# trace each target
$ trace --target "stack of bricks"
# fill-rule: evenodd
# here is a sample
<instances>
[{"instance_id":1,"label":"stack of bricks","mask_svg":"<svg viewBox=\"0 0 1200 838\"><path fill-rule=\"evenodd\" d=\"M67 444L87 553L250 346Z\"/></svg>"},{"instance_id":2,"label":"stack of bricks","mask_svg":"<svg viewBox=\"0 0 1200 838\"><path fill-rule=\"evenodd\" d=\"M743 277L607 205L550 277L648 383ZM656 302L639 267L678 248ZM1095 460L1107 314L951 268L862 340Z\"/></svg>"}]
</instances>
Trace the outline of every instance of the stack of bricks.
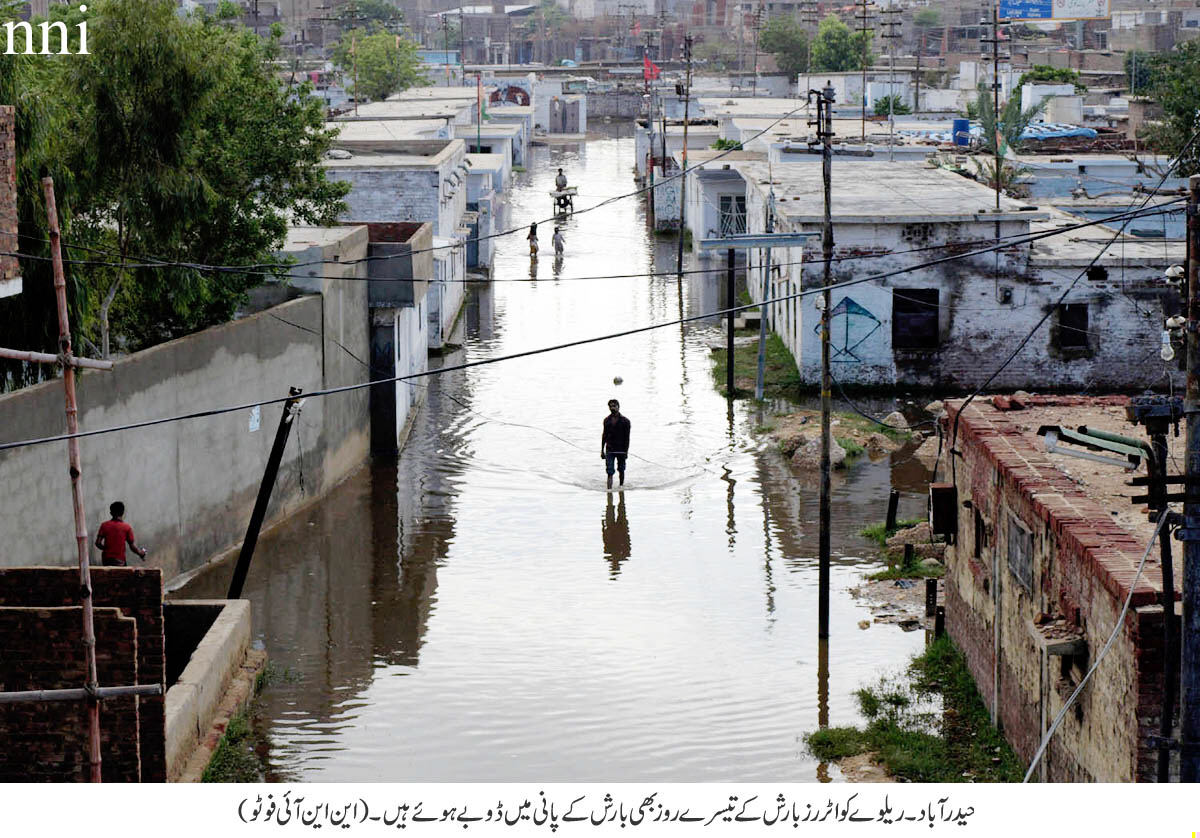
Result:
<instances>
[{"instance_id":1,"label":"stack of bricks","mask_svg":"<svg viewBox=\"0 0 1200 838\"><path fill-rule=\"evenodd\" d=\"M1145 742L1156 731L1161 713L1163 658L1161 644L1162 614L1157 605L1161 581L1161 569L1151 562L1139 578L1136 570L1147 545L1111 519L1111 514L1050 461L1033 430L1022 426L1022 408L1127 405L1127 397L1036 396L993 398L991 405L977 401L963 411L960 402L947 402L944 429L952 435L957 422L956 479L961 504L958 537L947 555L946 609L947 630L964 654L986 704L993 700L993 665L999 668L998 715L1006 738L1021 758L1030 760L1042 736L1045 720L1039 717L1038 653L1022 621L1043 612L1061 614L1088 639L1088 664L1099 652L1126 597L1132 606L1104 668L1095 676L1055 738L1045 761L1049 781L1146 781L1154 778L1155 753ZM1031 590L1024 590L1008 568L1008 518L1017 518L1032 534L1034 572ZM1060 670L1060 658L1049 660L1047 692L1059 694L1046 708L1053 713L1073 684ZM994 660L995 620L992 598L997 581L1003 590L999 662ZM975 545L975 514L987 525L983 545Z\"/></svg>"},{"instance_id":2,"label":"stack of bricks","mask_svg":"<svg viewBox=\"0 0 1200 838\"><path fill-rule=\"evenodd\" d=\"M0 569L0 690L13 691L83 687L87 671L83 649L78 568L25 567ZM161 571L156 568L91 568L99 685L165 684L165 653ZM22 746L0 749L0 781L80 781L88 779L86 708L83 701L0 704L0 739ZM100 706L102 775L104 782L166 782L165 696L105 699Z\"/></svg>"},{"instance_id":3,"label":"stack of bricks","mask_svg":"<svg viewBox=\"0 0 1200 838\"><path fill-rule=\"evenodd\" d=\"M19 267L16 257L3 255L17 251L16 154L15 141L15 111L12 106L0 105L0 285L19 276Z\"/></svg>"}]
</instances>

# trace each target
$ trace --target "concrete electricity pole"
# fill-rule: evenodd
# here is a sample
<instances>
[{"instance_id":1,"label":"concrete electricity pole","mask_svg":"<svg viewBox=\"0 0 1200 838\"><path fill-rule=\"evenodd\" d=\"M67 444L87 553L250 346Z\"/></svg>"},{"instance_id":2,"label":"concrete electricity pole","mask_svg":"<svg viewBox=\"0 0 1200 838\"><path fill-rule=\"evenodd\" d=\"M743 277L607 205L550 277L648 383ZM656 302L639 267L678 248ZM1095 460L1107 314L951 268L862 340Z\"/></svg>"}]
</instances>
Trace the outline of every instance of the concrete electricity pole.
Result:
<instances>
[{"instance_id":1,"label":"concrete electricity pole","mask_svg":"<svg viewBox=\"0 0 1200 838\"><path fill-rule=\"evenodd\" d=\"M1200 503L1195 500L1200 482L1200 176L1194 174L1189 181L1189 199L1187 207L1188 273L1187 340L1187 374L1185 404L1187 446L1184 521L1181 536L1184 543L1182 603L1183 609L1181 639L1180 782L1200 782Z\"/></svg>"},{"instance_id":2,"label":"concrete electricity pole","mask_svg":"<svg viewBox=\"0 0 1200 838\"><path fill-rule=\"evenodd\" d=\"M862 39L862 56L861 60L862 84L862 139L865 143L865 134L867 99L867 76L870 47L870 39L868 35L872 30L870 23L869 0L858 0L859 12L856 16L859 24L856 30Z\"/></svg>"},{"instance_id":3,"label":"concrete electricity pole","mask_svg":"<svg viewBox=\"0 0 1200 838\"><path fill-rule=\"evenodd\" d=\"M686 185L688 162L688 132L690 93L690 88L692 77L692 49L693 39L690 34L686 34L683 39L682 50L685 67L685 81L683 89L684 97L684 115L681 181L680 185L679 232L677 258L677 278L682 281L683 271L685 224Z\"/></svg>"},{"instance_id":4,"label":"concrete electricity pole","mask_svg":"<svg viewBox=\"0 0 1200 838\"><path fill-rule=\"evenodd\" d=\"M809 99L816 93L818 108L818 139L822 147L822 166L824 197L824 218L822 248L824 266L821 314L821 353L822 369L821 392L821 470L819 508L818 607L818 638L829 637L829 600L831 557L831 456L832 445L831 426L831 300L833 244L831 201L832 157L832 110L834 102L834 91L830 83L822 91L810 90Z\"/></svg>"},{"instance_id":5,"label":"concrete electricity pole","mask_svg":"<svg viewBox=\"0 0 1200 838\"><path fill-rule=\"evenodd\" d=\"M901 25L901 21L896 17L902 12L899 7L894 6L883 10L885 17L882 23L885 32L880 36L888 42L889 87L888 102L889 136L888 144L889 162L894 161L894 107L896 99L895 84L895 40L901 36L897 30Z\"/></svg>"}]
</instances>

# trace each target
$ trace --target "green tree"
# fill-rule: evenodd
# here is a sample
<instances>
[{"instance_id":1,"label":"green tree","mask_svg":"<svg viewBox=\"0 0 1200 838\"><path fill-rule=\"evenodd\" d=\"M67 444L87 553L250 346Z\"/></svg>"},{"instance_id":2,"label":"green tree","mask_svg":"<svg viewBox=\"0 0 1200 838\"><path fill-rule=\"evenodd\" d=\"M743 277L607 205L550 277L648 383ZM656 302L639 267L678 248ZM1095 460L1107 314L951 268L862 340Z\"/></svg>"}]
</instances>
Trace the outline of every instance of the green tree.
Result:
<instances>
[{"instance_id":1,"label":"green tree","mask_svg":"<svg viewBox=\"0 0 1200 838\"><path fill-rule=\"evenodd\" d=\"M1200 141L1190 142L1200 127L1200 85L1196 84L1200 76L1200 41L1188 41L1178 45L1173 52L1153 55L1150 60L1148 93L1163 107L1164 115L1160 123L1147 127L1146 138L1156 149L1179 159L1178 176L1185 176L1200 173Z\"/></svg>"},{"instance_id":2,"label":"green tree","mask_svg":"<svg viewBox=\"0 0 1200 838\"><path fill-rule=\"evenodd\" d=\"M793 17L772 17L764 26L759 37L759 46L763 51L774 54L779 68L788 74L790 79L795 79L799 73L806 71L810 64L810 46L808 34Z\"/></svg>"},{"instance_id":3,"label":"green tree","mask_svg":"<svg viewBox=\"0 0 1200 838\"><path fill-rule=\"evenodd\" d=\"M734 47L726 41L716 39L695 45L693 56L697 63L712 69L722 71L730 69L736 63Z\"/></svg>"},{"instance_id":4,"label":"green tree","mask_svg":"<svg viewBox=\"0 0 1200 838\"><path fill-rule=\"evenodd\" d=\"M0 67L0 95L17 103L20 148L26 150L20 173L21 227L36 249L47 234L37 177L54 176L68 257L91 260L88 265L67 265L78 338L98 342L106 355L114 341L132 350L228 320L250 287L263 281L260 273L208 272L186 266L198 263L234 265L267 262L282 243L290 217L313 225L335 223L347 187L327 180L321 162L334 134L325 130L323 109L305 86L289 91L277 82L274 63L280 53L277 38L259 39L242 26L228 27L213 20L179 18L171 0L99 0L88 13L90 54L39 59L37 66ZM22 269L40 289L17 306L0 300L0 331L7 332L22 317L53 323L54 303L38 262ZM35 329L26 329L23 338L36 338ZM44 348L43 341L18 344Z\"/></svg>"},{"instance_id":5,"label":"green tree","mask_svg":"<svg viewBox=\"0 0 1200 838\"><path fill-rule=\"evenodd\" d=\"M1022 144L1021 136L1038 112L1038 107L1022 110L1019 96L1010 97L1001 108L998 121L995 111L992 92L981 84L975 106L981 126L981 148L987 156L973 158L977 176L994 188L998 179L1002 190L1011 193L1015 191L1018 179L1030 171L1026 168L1005 161L1010 151L1018 154Z\"/></svg>"},{"instance_id":6,"label":"green tree","mask_svg":"<svg viewBox=\"0 0 1200 838\"><path fill-rule=\"evenodd\" d=\"M352 0L339 8L338 16L344 29L365 28L370 32L383 31L397 32L404 20L403 12L387 0Z\"/></svg>"},{"instance_id":7,"label":"green tree","mask_svg":"<svg viewBox=\"0 0 1200 838\"><path fill-rule=\"evenodd\" d=\"M906 104L900 95L895 94L893 95L886 95L877 99L874 106L874 111L877 116L886 116L890 114L897 115L912 114L912 108Z\"/></svg>"},{"instance_id":8,"label":"green tree","mask_svg":"<svg viewBox=\"0 0 1200 838\"><path fill-rule=\"evenodd\" d=\"M1039 84L1073 84L1077 93L1086 93L1087 87L1083 85L1079 71L1068 68L1058 68L1048 65L1035 65L1029 70L1022 74L1017 85L1017 97L1020 97L1023 86L1028 83Z\"/></svg>"},{"instance_id":9,"label":"green tree","mask_svg":"<svg viewBox=\"0 0 1200 838\"><path fill-rule=\"evenodd\" d=\"M831 15L821 21L816 38L812 45L812 70L820 72L841 72L859 69L864 65L864 52L866 66L874 62L874 56L870 50L871 32L852 33L850 29L835 16Z\"/></svg>"},{"instance_id":10,"label":"green tree","mask_svg":"<svg viewBox=\"0 0 1200 838\"><path fill-rule=\"evenodd\" d=\"M355 30L344 34L334 51L334 61L351 80L357 73L357 88L352 90L356 99L382 100L391 94L415 86L425 85L429 83L422 72L415 43L402 37L381 31L369 34L362 30Z\"/></svg>"},{"instance_id":11,"label":"green tree","mask_svg":"<svg viewBox=\"0 0 1200 838\"><path fill-rule=\"evenodd\" d=\"M1130 50L1125 53L1124 62L1124 70L1127 82L1131 95L1140 95L1151 90L1154 85L1153 71L1154 65L1154 54L1139 50Z\"/></svg>"},{"instance_id":12,"label":"green tree","mask_svg":"<svg viewBox=\"0 0 1200 838\"><path fill-rule=\"evenodd\" d=\"M927 30L938 26L941 21L941 14L939 9L935 7L925 7L917 11L914 15L913 23L918 30Z\"/></svg>"}]
</instances>

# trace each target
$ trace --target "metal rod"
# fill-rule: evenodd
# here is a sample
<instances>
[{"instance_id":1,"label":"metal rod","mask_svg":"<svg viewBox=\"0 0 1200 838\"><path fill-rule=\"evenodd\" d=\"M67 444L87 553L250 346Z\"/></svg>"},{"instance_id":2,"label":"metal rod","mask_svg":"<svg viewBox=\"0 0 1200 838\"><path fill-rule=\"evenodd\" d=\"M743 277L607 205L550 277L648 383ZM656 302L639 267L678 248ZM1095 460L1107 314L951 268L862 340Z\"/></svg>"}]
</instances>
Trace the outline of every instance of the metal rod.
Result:
<instances>
[{"instance_id":1,"label":"metal rod","mask_svg":"<svg viewBox=\"0 0 1200 838\"><path fill-rule=\"evenodd\" d=\"M1163 633L1163 691L1160 733L1164 740L1170 739L1173 731L1175 701L1177 688L1177 659L1174 621L1175 597L1171 540L1167 532L1159 538L1160 548L1160 563L1162 578L1162 599L1164 620ZM1151 508L1161 515L1167 510L1166 466L1168 459L1168 447L1165 428L1159 433L1153 433L1152 440L1155 455L1149 466L1153 473L1153 493L1156 499ZM1159 748L1157 767L1157 781L1161 783L1170 782L1170 749L1164 746Z\"/></svg>"},{"instance_id":2,"label":"metal rod","mask_svg":"<svg viewBox=\"0 0 1200 838\"><path fill-rule=\"evenodd\" d=\"M89 690L82 688L0 692L0 704L64 701L86 699L90 697ZM133 696L155 696L164 694L162 684L145 685L98 687L94 695L99 699Z\"/></svg>"},{"instance_id":3,"label":"metal rod","mask_svg":"<svg viewBox=\"0 0 1200 838\"><path fill-rule=\"evenodd\" d=\"M735 296L735 265L736 251L731 246L727 251L727 265L726 286L728 302L727 325L727 373L726 377L727 399L731 400L735 397L734 352L734 322L735 314L733 310L736 305Z\"/></svg>"},{"instance_id":4,"label":"metal rod","mask_svg":"<svg viewBox=\"0 0 1200 838\"><path fill-rule=\"evenodd\" d=\"M895 530L897 526L899 491L892 488L889 497L887 512L885 520L885 531L888 535Z\"/></svg>"},{"instance_id":5,"label":"metal rod","mask_svg":"<svg viewBox=\"0 0 1200 838\"><path fill-rule=\"evenodd\" d=\"M55 364L60 362L60 357L52 354L0 348L0 358L5 358L35 363ZM73 367L102 370L111 370L114 362L81 358L72 356L68 359L64 358Z\"/></svg>"},{"instance_id":6,"label":"metal rod","mask_svg":"<svg viewBox=\"0 0 1200 838\"><path fill-rule=\"evenodd\" d=\"M61 241L53 179L48 177L42 180L47 210L59 331L59 350L63 360L63 377L67 433L73 437L68 441L69 472L71 479L77 553L79 569L83 640L87 669L86 689L94 695L99 686L95 644L94 620L88 549L88 542L79 439L74 436L78 431L76 391L65 278L61 253ZM102 780L101 766L99 704L94 699L87 702L90 781L98 783Z\"/></svg>"},{"instance_id":7,"label":"metal rod","mask_svg":"<svg viewBox=\"0 0 1200 838\"><path fill-rule=\"evenodd\" d=\"M1184 505L1185 523L1183 528L1184 556L1182 604L1183 610L1181 665L1180 756L1180 782L1200 782L1200 630L1200 533L1195 525L1200 522L1200 503L1191 502ZM1189 200L1187 212L1189 262L1188 267L1187 378L1185 402L1186 430L1186 476L1191 480L1200 479L1200 215L1200 176L1192 175L1189 181Z\"/></svg>"},{"instance_id":8,"label":"metal rod","mask_svg":"<svg viewBox=\"0 0 1200 838\"><path fill-rule=\"evenodd\" d=\"M686 192L688 160L688 136L690 88L692 73L692 36L688 33L683 40L684 58L686 63L684 97L684 115L681 181L680 185L679 230L677 257L677 279L681 280L683 275L684 241L686 228L685 221Z\"/></svg>"},{"instance_id":9,"label":"metal rod","mask_svg":"<svg viewBox=\"0 0 1200 838\"><path fill-rule=\"evenodd\" d=\"M819 516L819 547L818 636L825 639L829 636L829 611L831 548L830 540L831 514L831 354L830 350L832 263L834 245L831 204L832 158L832 110L835 92L828 83L820 98L819 117L823 154L824 221L822 247L824 264L821 321L821 355L822 369L821 392L821 466Z\"/></svg>"},{"instance_id":10,"label":"metal rod","mask_svg":"<svg viewBox=\"0 0 1200 838\"><path fill-rule=\"evenodd\" d=\"M301 388L291 387L289 391L289 397L284 404L272 449L270 453L260 488L227 595L228 600L240 598L245 580L275 482L277 473L291 428L301 392Z\"/></svg>"},{"instance_id":11,"label":"metal rod","mask_svg":"<svg viewBox=\"0 0 1200 838\"><path fill-rule=\"evenodd\" d=\"M755 392L755 398L760 401L764 398L765 382L765 361L767 334L767 317L770 307L772 294L771 277L772 249L768 246L765 250L765 265L762 274L762 304L760 308L760 323ZM774 231L774 194L773 189L769 192L766 225L766 232L772 235Z\"/></svg>"}]
</instances>

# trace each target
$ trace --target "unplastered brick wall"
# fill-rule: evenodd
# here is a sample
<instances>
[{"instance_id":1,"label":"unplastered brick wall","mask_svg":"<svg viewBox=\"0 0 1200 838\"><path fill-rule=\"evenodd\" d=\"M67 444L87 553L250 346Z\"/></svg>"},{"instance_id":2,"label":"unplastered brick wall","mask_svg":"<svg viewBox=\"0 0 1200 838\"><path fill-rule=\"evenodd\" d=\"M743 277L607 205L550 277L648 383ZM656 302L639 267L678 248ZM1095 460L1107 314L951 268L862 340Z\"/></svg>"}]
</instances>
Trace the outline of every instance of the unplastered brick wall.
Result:
<instances>
[{"instance_id":1,"label":"unplastered brick wall","mask_svg":"<svg viewBox=\"0 0 1200 838\"><path fill-rule=\"evenodd\" d=\"M0 705L0 726L6 746L0 750L0 782L60 782L85 781L90 778L88 710L85 701L68 700L49 702L25 702ZM87 668L81 640L82 608L22 608L0 607L0 687L7 691L78 688L86 682ZM136 782L140 780L138 699L133 696L103 700L100 711L101 747L101 775L104 782ZM137 683L137 622L116 608L94 608L98 678L103 686Z\"/></svg>"},{"instance_id":2,"label":"unplastered brick wall","mask_svg":"<svg viewBox=\"0 0 1200 838\"><path fill-rule=\"evenodd\" d=\"M86 673L79 602L79 576L77 568L24 567L0 569L0 688L6 691L82 687ZM100 685L165 684L165 657L161 570L154 568L91 568ZM29 748L0 748L0 781L27 779L87 779L86 726L80 727L67 704L82 707L78 701L0 706L0 740L24 742ZM105 700L101 706L103 780L166 782L164 695ZM56 755L57 762L36 768L48 776L21 773L29 769L24 752ZM134 759L128 754L132 742Z\"/></svg>"},{"instance_id":3,"label":"unplastered brick wall","mask_svg":"<svg viewBox=\"0 0 1200 838\"><path fill-rule=\"evenodd\" d=\"M15 167L16 158L15 141L15 115L13 106L0 105L0 254L17 251L17 213ZM18 276L18 264L15 257L0 255L0 283Z\"/></svg>"},{"instance_id":4,"label":"unplastered brick wall","mask_svg":"<svg viewBox=\"0 0 1200 838\"><path fill-rule=\"evenodd\" d=\"M959 419L954 481L959 493L958 537L947 552L947 629L964 654L986 704L995 707L1004 735L1023 759L1031 760L1046 730L1112 633L1123 603L1133 585L1132 608L1104 662L1065 717L1045 758L1045 778L1051 781L1123 782L1153 779L1154 753L1143 743L1157 729L1161 704L1161 608L1155 605L1162 580L1157 568L1150 568L1134 583L1145 543L1112 521L1110 514L1053 465L1035 441L1018 427L1017 417L983 402L973 402ZM1086 654L1064 656L1046 654L1035 624L1040 614L1060 616L1086 641ZM1028 587L1009 566L1009 547L1024 532L1031 548ZM1031 397L1036 404L1112 404L1125 398ZM960 403L948 402L947 431L959 413Z\"/></svg>"}]
</instances>

